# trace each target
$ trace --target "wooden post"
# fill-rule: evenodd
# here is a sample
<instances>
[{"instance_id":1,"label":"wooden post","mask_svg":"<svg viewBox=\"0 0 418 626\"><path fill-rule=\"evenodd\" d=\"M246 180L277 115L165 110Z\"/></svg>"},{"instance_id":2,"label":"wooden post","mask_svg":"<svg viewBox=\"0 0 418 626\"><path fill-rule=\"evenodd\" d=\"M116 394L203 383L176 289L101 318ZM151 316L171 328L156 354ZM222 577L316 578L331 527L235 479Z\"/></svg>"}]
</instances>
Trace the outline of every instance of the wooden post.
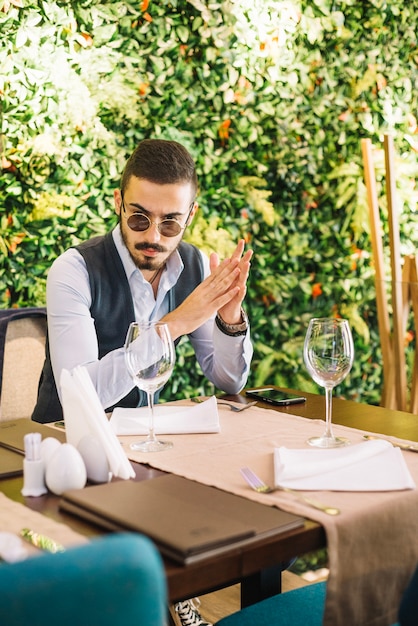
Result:
<instances>
[{"instance_id":1,"label":"wooden post","mask_svg":"<svg viewBox=\"0 0 418 626\"><path fill-rule=\"evenodd\" d=\"M415 347L414 362L411 380L411 390L409 410L413 413L418 415L418 256L411 255L410 260L409 282L410 286L409 293L412 304L414 321L415 339Z\"/></svg>"},{"instance_id":2,"label":"wooden post","mask_svg":"<svg viewBox=\"0 0 418 626\"><path fill-rule=\"evenodd\" d=\"M387 301L382 234L382 229L379 211L371 139L362 139L361 144L363 157L365 181L368 201L371 232L372 251L375 270L375 282L378 323L383 363L383 385L381 405L390 409L397 409L396 403L393 362L392 340Z\"/></svg>"},{"instance_id":3,"label":"wooden post","mask_svg":"<svg viewBox=\"0 0 418 626\"><path fill-rule=\"evenodd\" d=\"M393 136L385 133L384 138L386 176L386 192L388 209L392 287L393 331L393 366L395 370L395 392L398 410L406 410L406 394L407 388L403 323L402 278L398 213L396 202L396 193Z\"/></svg>"}]
</instances>

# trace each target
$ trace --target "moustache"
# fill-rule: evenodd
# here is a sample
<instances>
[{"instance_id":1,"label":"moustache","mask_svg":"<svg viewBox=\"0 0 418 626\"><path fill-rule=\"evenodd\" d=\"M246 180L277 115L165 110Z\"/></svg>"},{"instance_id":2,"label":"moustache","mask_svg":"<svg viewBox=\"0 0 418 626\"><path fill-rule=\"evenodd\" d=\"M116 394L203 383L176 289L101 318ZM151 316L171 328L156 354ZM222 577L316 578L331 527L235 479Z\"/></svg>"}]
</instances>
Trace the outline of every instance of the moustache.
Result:
<instances>
[{"instance_id":1,"label":"moustache","mask_svg":"<svg viewBox=\"0 0 418 626\"><path fill-rule=\"evenodd\" d=\"M136 250L154 250L158 252L164 253L166 251L164 247L157 244L139 243L138 243L134 246Z\"/></svg>"}]
</instances>

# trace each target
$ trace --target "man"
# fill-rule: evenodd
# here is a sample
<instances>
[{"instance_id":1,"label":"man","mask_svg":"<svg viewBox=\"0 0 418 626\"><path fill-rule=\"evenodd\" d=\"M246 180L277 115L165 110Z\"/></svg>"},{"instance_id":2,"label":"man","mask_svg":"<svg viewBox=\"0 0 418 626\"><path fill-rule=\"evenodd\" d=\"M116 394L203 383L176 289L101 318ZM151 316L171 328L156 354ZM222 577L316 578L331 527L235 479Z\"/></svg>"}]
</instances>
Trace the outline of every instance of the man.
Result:
<instances>
[{"instance_id":1,"label":"man","mask_svg":"<svg viewBox=\"0 0 418 626\"><path fill-rule=\"evenodd\" d=\"M126 369L123 346L130 321L160 320L166 322L175 341L185 334L189 336L203 373L218 388L228 393L238 393L246 383L252 354L247 318L241 307L245 295L252 251L244 252L244 242L240 241L231 257L220 262L216 254L212 254L209 260L196 248L182 241L185 229L191 222L196 212L197 179L193 160L185 148L176 142L161 140L142 141L127 162L119 190L114 191L115 210L119 218L119 225L104 237L97 237L67 251L54 262L49 272L47 283L48 338L47 356L41 378L38 401L32 417L36 421L45 423L62 419L62 411L57 392L61 370L83 365L88 370L104 409L110 409L116 406L137 406L146 403L145 394L139 393Z\"/></svg>"},{"instance_id":2,"label":"man","mask_svg":"<svg viewBox=\"0 0 418 626\"><path fill-rule=\"evenodd\" d=\"M61 371L83 364L88 371L104 408L108 410L116 406L134 407L146 403L145 395L136 388L126 369L123 344L130 322L154 320L166 322L175 341L188 334L203 372L216 387L228 393L238 393L247 381L252 354L247 318L242 308L252 251L244 252L244 241L240 241L231 257L221 262L214 252L208 260L197 248L182 241L185 229L191 222L196 212L197 177L193 160L185 148L176 142L161 140L142 141L127 162L121 181L121 188L114 192L114 205L120 223L104 237L97 237L68 250L53 263L47 281L48 336L47 353L40 384L38 401L31 419L40 422L50 422L62 419L62 410L59 398L59 383ZM194 601L186 601L175 605L175 612L182 625L206 625Z\"/></svg>"}]
</instances>

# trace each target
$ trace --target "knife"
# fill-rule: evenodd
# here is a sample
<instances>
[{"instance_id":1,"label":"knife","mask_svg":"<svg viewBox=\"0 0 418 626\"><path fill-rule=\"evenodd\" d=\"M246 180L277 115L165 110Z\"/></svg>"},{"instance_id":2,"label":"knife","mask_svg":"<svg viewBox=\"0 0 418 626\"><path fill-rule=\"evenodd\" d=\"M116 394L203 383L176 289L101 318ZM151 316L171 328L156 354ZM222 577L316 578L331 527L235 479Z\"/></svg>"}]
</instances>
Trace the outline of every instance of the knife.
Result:
<instances>
[{"instance_id":1,"label":"knife","mask_svg":"<svg viewBox=\"0 0 418 626\"><path fill-rule=\"evenodd\" d=\"M60 544L54 540L44 535L38 533L32 530L27 528L23 528L20 532L20 536L34 546L42 550L52 553L62 552L66 549Z\"/></svg>"},{"instance_id":2,"label":"knife","mask_svg":"<svg viewBox=\"0 0 418 626\"><path fill-rule=\"evenodd\" d=\"M370 435L364 435L363 438L369 440L377 440L381 439L382 440L387 441L393 445L394 446L399 448L403 450L409 451L418 452L418 445L407 444L395 442L392 441L383 437L376 436Z\"/></svg>"}]
</instances>

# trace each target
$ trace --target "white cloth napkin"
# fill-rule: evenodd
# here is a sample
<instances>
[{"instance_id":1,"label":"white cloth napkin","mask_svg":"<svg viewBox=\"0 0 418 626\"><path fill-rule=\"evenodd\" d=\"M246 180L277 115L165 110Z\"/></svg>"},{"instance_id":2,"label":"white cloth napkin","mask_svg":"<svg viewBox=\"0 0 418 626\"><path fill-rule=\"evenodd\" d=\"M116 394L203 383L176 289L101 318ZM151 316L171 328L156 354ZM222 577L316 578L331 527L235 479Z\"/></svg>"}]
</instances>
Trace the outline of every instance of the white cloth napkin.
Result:
<instances>
[{"instance_id":1,"label":"white cloth napkin","mask_svg":"<svg viewBox=\"0 0 418 626\"><path fill-rule=\"evenodd\" d=\"M67 442L77 447L80 441L87 435L93 436L102 447L107 457L112 474L123 479L135 478L135 473L133 468L109 423L87 370L83 366L78 366L71 371L63 370L60 379L60 384Z\"/></svg>"},{"instance_id":2,"label":"white cloth napkin","mask_svg":"<svg viewBox=\"0 0 418 626\"><path fill-rule=\"evenodd\" d=\"M219 415L215 395L207 400L193 407L183 406L168 406L164 404L154 406L154 421L155 433L159 435L164 434L216 433L220 431ZM148 433L149 425L149 407L129 408L116 407L109 422L116 435L140 435Z\"/></svg>"},{"instance_id":3,"label":"white cloth napkin","mask_svg":"<svg viewBox=\"0 0 418 626\"><path fill-rule=\"evenodd\" d=\"M288 449L284 447L274 449L274 464L275 484L295 489L308 490L363 491L387 491L409 489L415 489L415 484L410 474L400 449L393 447L391 443L383 440L369 441L334 449Z\"/></svg>"}]
</instances>

